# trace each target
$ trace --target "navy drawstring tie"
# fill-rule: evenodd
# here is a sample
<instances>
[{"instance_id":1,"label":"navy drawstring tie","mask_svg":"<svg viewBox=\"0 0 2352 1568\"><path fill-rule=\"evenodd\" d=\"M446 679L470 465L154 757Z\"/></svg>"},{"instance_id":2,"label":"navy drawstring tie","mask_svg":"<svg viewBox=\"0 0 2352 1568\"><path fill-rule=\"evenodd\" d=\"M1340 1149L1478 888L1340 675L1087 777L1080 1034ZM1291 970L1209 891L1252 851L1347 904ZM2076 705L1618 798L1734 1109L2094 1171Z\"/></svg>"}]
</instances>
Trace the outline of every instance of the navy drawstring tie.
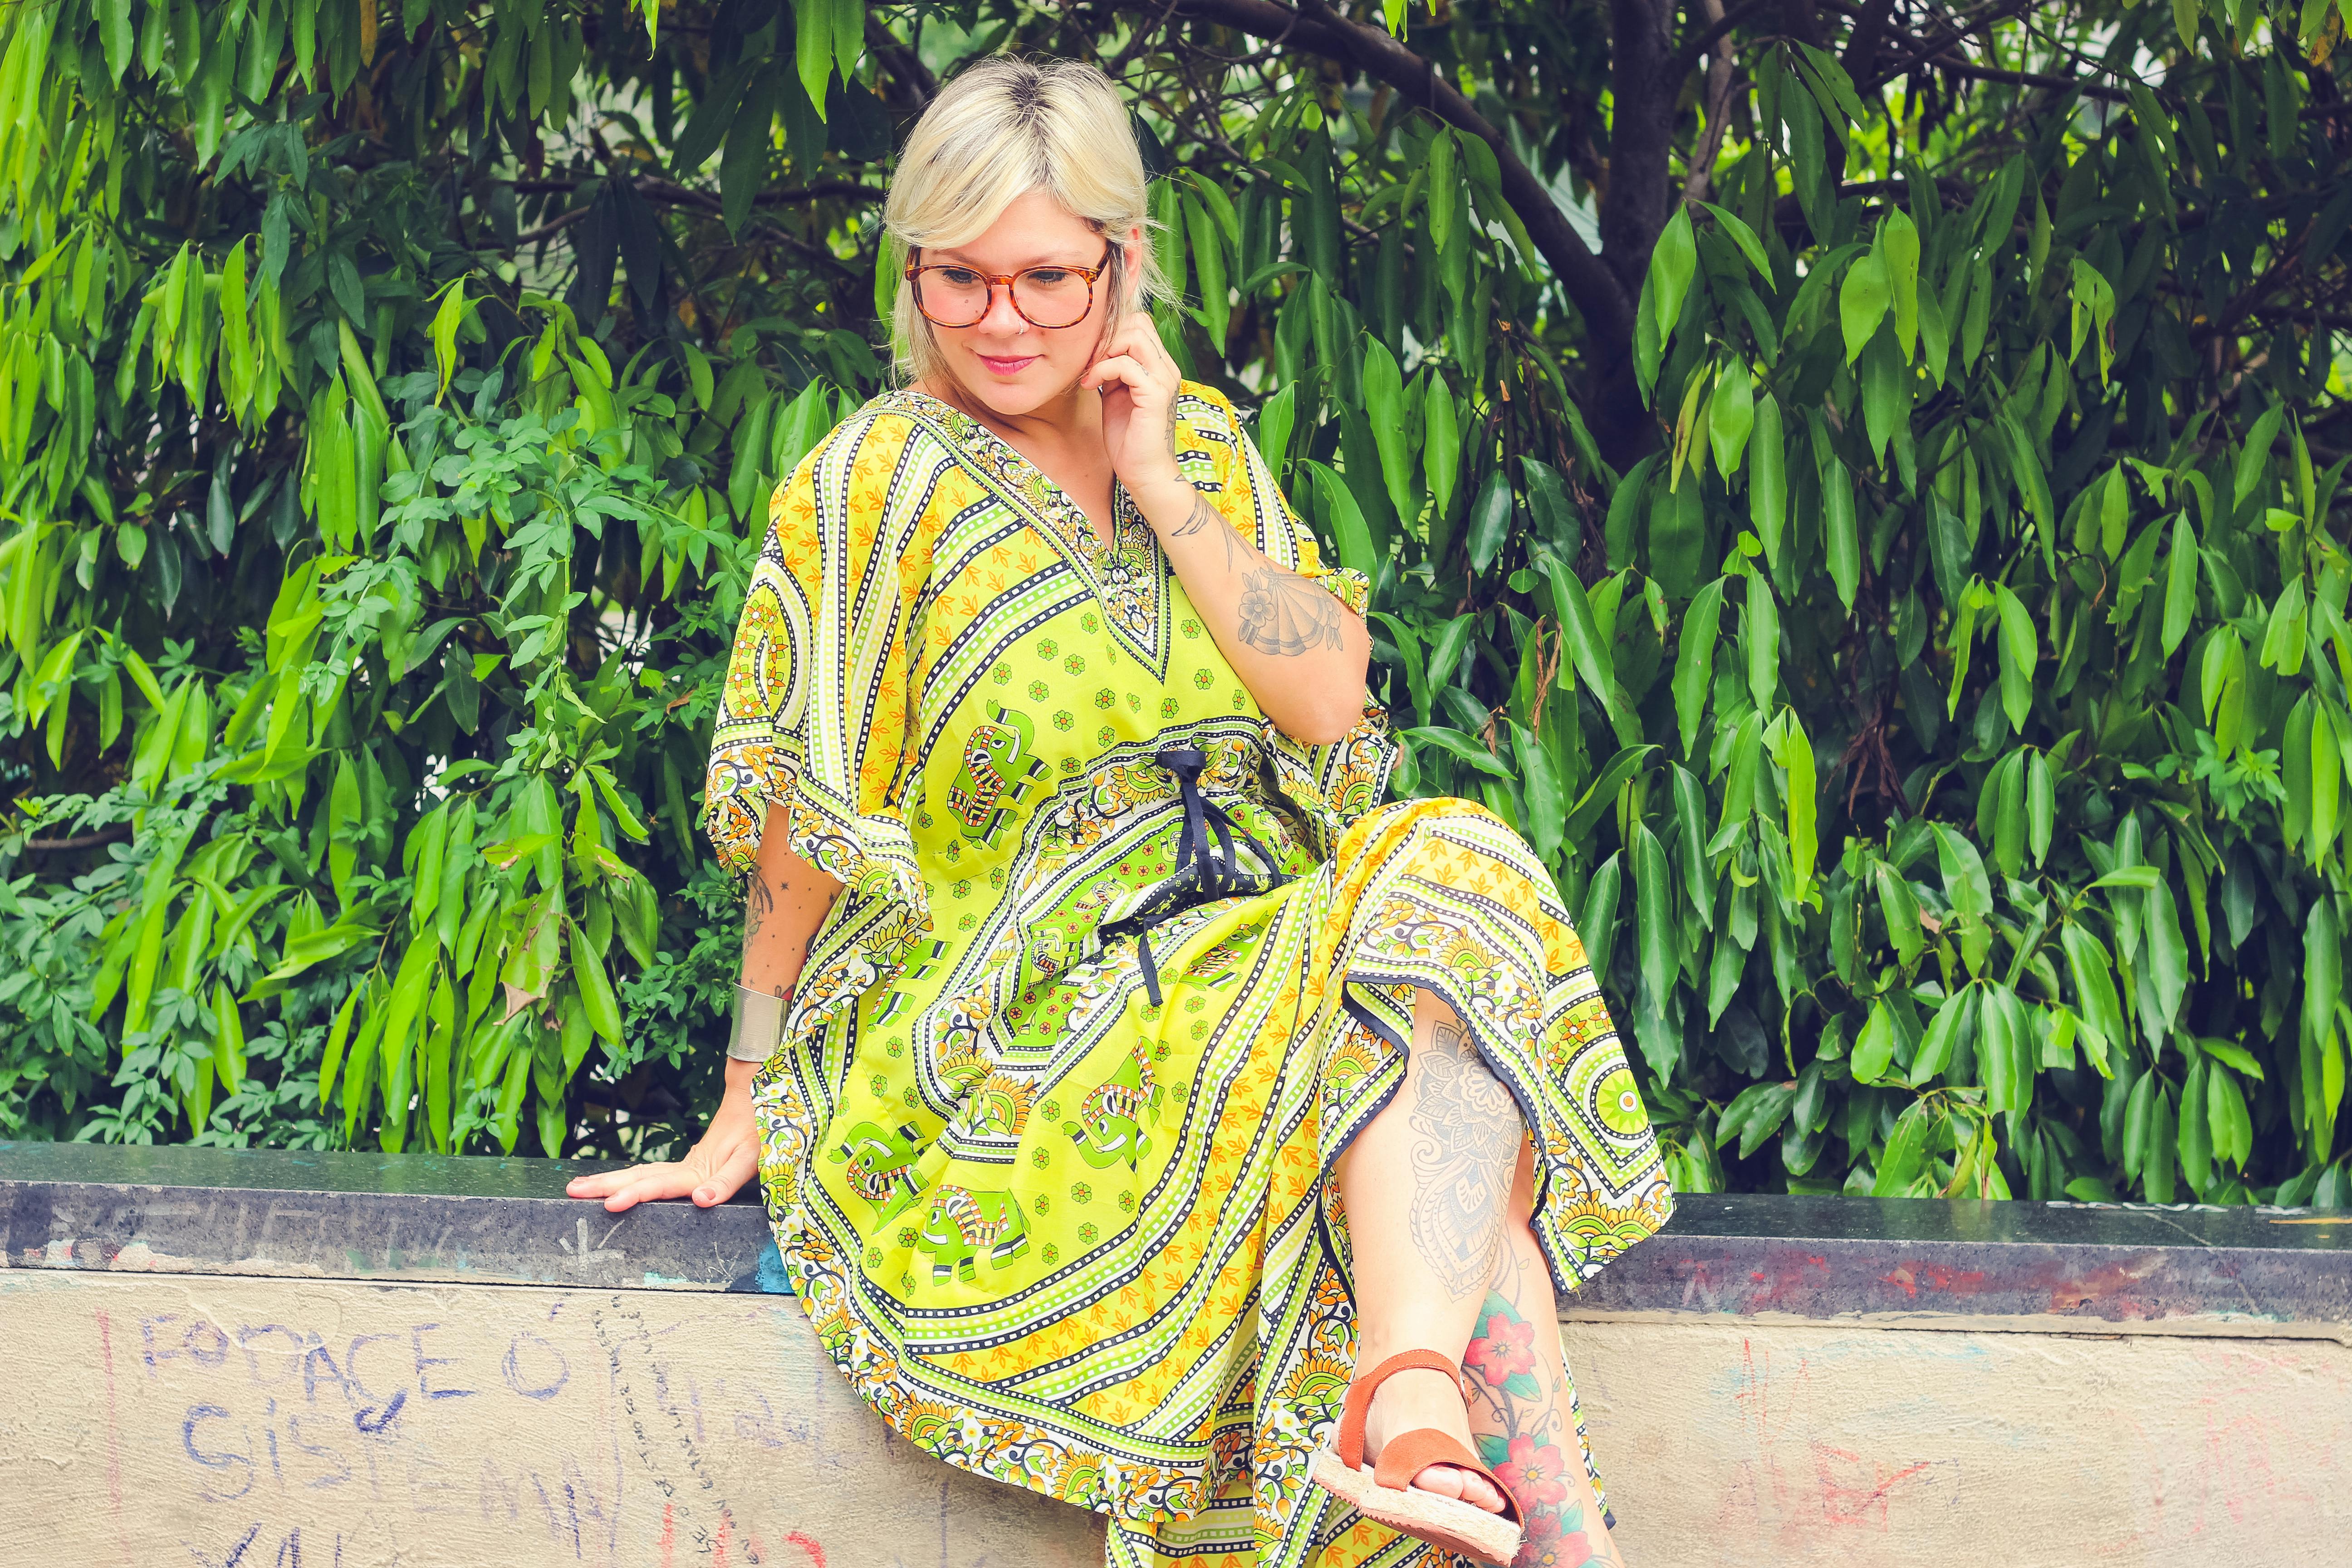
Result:
<instances>
[{"instance_id":1,"label":"navy drawstring tie","mask_svg":"<svg viewBox=\"0 0 2352 1568\"><path fill-rule=\"evenodd\" d=\"M1137 938L1139 961L1150 1002L1157 1007L1162 1001L1157 969L1149 945L1148 931L1182 911L1221 899L1267 892L1294 879L1279 870L1279 860L1238 826L1223 808L1202 795L1198 783L1209 759L1200 749L1175 747L1155 752L1152 761L1175 777L1184 815L1173 876L1131 913L1100 929L1105 942L1131 934ZM1262 872L1243 872L1237 858L1236 839L1266 868Z\"/></svg>"}]
</instances>

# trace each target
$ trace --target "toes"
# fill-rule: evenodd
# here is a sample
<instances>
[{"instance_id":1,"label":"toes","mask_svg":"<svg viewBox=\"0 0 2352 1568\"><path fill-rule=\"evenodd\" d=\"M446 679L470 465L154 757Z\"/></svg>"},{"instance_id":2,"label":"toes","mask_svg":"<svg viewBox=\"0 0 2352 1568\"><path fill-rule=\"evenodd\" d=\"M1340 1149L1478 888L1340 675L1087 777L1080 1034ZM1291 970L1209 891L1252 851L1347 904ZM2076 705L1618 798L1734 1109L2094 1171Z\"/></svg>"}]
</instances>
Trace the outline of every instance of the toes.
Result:
<instances>
[{"instance_id":1,"label":"toes","mask_svg":"<svg viewBox=\"0 0 2352 1568\"><path fill-rule=\"evenodd\" d=\"M1475 1506L1497 1513L1504 1510L1507 1500L1499 1488L1485 1477L1473 1472L1456 1471L1464 1479L1462 1500Z\"/></svg>"},{"instance_id":2,"label":"toes","mask_svg":"<svg viewBox=\"0 0 2352 1568\"><path fill-rule=\"evenodd\" d=\"M1411 1484L1413 1489L1449 1498L1459 1499L1464 1497L1466 1473L1456 1467L1439 1465L1426 1468L1417 1474Z\"/></svg>"},{"instance_id":3,"label":"toes","mask_svg":"<svg viewBox=\"0 0 2352 1568\"><path fill-rule=\"evenodd\" d=\"M1454 1466L1435 1465L1423 1468L1410 1484L1415 1489L1461 1500L1487 1511L1499 1512L1505 1509L1506 1500L1500 1489L1483 1475Z\"/></svg>"}]
</instances>

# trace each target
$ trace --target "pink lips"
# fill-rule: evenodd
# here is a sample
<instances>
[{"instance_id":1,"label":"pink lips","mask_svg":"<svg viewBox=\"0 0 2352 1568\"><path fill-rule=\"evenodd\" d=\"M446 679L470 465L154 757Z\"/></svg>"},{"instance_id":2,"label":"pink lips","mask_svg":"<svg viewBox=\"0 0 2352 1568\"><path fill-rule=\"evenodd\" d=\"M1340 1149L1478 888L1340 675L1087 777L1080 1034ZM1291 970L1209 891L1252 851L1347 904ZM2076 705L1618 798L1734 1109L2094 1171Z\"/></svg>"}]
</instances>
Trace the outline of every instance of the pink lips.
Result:
<instances>
[{"instance_id":1,"label":"pink lips","mask_svg":"<svg viewBox=\"0 0 2352 1568\"><path fill-rule=\"evenodd\" d=\"M1016 375L1042 356L997 357L983 354L978 356L982 363L994 374L1006 377Z\"/></svg>"}]
</instances>

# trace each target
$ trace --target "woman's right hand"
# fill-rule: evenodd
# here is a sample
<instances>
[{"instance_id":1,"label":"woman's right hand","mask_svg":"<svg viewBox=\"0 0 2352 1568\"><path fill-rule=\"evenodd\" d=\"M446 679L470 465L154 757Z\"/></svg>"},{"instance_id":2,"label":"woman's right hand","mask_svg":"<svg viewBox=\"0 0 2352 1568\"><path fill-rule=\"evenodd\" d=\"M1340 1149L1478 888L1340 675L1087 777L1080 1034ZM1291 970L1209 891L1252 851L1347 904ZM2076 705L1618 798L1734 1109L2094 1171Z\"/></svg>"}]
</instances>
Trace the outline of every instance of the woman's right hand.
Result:
<instances>
[{"instance_id":1,"label":"woman's right hand","mask_svg":"<svg viewBox=\"0 0 2352 1568\"><path fill-rule=\"evenodd\" d=\"M622 1212L641 1202L689 1196L698 1206L712 1206L726 1202L757 1173L760 1143L750 1089L759 1063L730 1058L727 1063L725 1095L706 1132L682 1161L646 1163L572 1179L566 1186L570 1197L602 1200L607 1212Z\"/></svg>"}]
</instances>

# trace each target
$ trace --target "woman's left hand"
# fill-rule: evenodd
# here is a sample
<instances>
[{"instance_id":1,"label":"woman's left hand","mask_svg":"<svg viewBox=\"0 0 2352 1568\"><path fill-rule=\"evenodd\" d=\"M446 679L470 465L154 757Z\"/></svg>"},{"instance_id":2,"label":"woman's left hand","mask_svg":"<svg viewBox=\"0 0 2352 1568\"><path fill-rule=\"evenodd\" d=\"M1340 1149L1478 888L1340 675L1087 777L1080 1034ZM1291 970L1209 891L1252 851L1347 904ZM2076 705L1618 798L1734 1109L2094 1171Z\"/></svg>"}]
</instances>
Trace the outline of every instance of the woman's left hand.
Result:
<instances>
[{"instance_id":1,"label":"woman's left hand","mask_svg":"<svg viewBox=\"0 0 2352 1568\"><path fill-rule=\"evenodd\" d=\"M1131 495L1142 496L1171 480L1184 482L1174 452L1175 400L1182 376L1164 347L1149 312L1124 312L1111 331L1102 356L1080 378L1079 386L1097 388L1101 392L1105 442L1116 473Z\"/></svg>"}]
</instances>

